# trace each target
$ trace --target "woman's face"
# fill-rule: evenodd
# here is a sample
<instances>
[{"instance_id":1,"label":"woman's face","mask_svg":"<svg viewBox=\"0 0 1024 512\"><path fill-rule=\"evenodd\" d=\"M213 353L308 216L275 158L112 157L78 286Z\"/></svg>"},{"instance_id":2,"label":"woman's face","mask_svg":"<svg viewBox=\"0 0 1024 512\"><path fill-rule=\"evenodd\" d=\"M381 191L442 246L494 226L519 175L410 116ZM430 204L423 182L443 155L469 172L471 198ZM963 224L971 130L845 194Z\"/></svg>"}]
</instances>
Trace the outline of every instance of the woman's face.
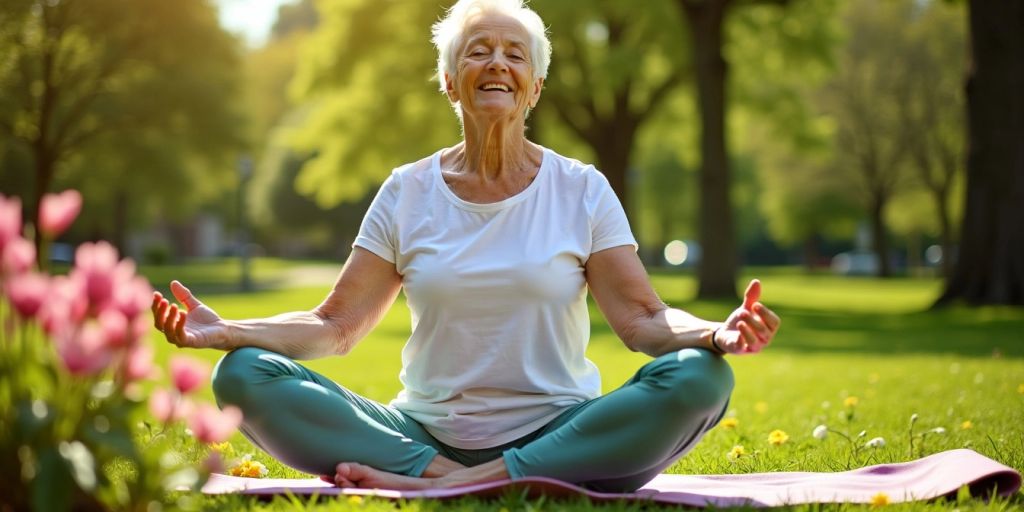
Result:
<instances>
[{"instance_id":1,"label":"woman's face","mask_svg":"<svg viewBox=\"0 0 1024 512\"><path fill-rule=\"evenodd\" d=\"M541 91L543 78L533 79L533 68L529 48L530 38L528 32L513 18L495 14L484 14L472 22L465 31L465 38L458 54L456 78L446 75L446 86L449 97L453 102L460 101L464 116L524 118L526 110L535 106Z\"/></svg>"}]
</instances>

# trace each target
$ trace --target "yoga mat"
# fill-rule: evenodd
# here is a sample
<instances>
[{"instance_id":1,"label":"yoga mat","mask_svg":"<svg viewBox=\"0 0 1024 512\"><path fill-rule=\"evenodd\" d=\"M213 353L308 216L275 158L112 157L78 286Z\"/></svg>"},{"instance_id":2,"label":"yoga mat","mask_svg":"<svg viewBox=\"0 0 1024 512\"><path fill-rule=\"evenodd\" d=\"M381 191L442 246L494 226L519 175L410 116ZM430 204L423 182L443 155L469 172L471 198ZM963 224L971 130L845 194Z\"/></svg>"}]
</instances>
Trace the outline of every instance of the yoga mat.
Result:
<instances>
[{"instance_id":1,"label":"yoga mat","mask_svg":"<svg viewBox=\"0 0 1024 512\"><path fill-rule=\"evenodd\" d=\"M335 496L371 496L389 499L408 499L421 498L444 499L471 496L482 498L499 497L508 492L525 493L531 497L562 497L587 496L593 501L631 500L704 507L752 506L767 507L812 503L868 503L879 493L885 493L892 503L954 496L960 487L967 485L975 496L999 495L1008 497L1021 487L1021 475L1015 470L968 449L959 449L934 454L911 462L876 465L849 471L832 473L790 472L726 475L684 475L662 474L634 493L601 493L549 478L533 477L476 484L456 488L419 491L405 491L378 489L341 489L317 479L252 479L213 474L202 490L208 494L237 493L267 497L281 494Z\"/></svg>"}]
</instances>

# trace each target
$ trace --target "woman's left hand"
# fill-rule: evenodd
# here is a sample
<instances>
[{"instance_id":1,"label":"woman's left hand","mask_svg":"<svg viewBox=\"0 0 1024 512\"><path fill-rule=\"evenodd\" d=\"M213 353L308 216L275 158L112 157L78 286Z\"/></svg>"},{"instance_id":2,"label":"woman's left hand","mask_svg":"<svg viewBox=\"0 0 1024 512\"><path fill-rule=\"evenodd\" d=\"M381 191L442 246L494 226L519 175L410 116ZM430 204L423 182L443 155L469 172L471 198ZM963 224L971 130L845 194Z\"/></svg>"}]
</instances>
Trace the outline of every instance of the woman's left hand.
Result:
<instances>
[{"instance_id":1,"label":"woman's left hand","mask_svg":"<svg viewBox=\"0 0 1024 512\"><path fill-rule=\"evenodd\" d=\"M755 279L751 281L745 292L743 304L733 312L715 334L715 343L725 352L731 354L743 354L760 352L769 344L777 332L781 322L778 316L759 301L761 293L761 282Z\"/></svg>"}]
</instances>

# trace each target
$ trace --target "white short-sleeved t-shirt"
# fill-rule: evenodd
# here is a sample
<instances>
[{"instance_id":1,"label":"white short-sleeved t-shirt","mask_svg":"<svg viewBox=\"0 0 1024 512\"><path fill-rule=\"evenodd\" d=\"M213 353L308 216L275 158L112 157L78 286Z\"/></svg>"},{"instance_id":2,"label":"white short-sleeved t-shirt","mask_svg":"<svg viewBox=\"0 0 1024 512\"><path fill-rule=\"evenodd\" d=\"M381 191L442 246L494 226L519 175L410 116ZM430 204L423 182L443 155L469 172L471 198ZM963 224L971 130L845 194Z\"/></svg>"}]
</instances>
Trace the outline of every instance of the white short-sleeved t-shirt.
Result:
<instances>
[{"instance_id":1,"label":"white short-sleeved t-shirt","mask_svg":"<svg viewBox=\"0 0 1024 512\"><path fill-rule=\"evenodd\" d=\"M366 214L354 245L368 250L397 266L412 315L412 333L403 350L400 379L405 389L390 403L423 425L437 440L462 449L483 449L508 443L545 425L567 407L600 395L600 378L596 366L584 357L590 334L584 265L592 253L617 246L636 245L623 209L605 177L594 168L544 149L540 171L528 187L520 193L497 203L481 204L466 202L455 195L441 177L440 151L428 158L396 169L382 186Z\"/></svg>"}]
</instances>

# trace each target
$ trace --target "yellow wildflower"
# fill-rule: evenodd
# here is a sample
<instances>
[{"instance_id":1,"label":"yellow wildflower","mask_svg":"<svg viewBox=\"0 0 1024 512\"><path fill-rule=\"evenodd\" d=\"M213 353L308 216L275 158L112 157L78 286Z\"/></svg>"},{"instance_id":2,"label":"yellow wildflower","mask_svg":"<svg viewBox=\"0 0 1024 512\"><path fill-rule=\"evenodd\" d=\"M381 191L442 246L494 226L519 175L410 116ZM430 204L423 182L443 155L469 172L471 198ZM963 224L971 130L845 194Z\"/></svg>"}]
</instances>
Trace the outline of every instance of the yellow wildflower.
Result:
<instances>
[{"instance_id":1,"label":"yellow wildflower","mask_svg":"<svg viewBox=\"0 0 1024 512\"><path fill-rule=\"evenodd\" d=\"M857 406L859 402L859 398L855 396L848 396L843 402L845 407L852 408Z\"/></svg>"},{"instance_id":2,"label":"yellow wildflower","mask_svg":"<svg viewBox=\"0 0 1024 512\"><path fill-rule=\"evenodd\" d=\"M768 440L770 444L777 446L781 445L788 441L789 437L784 431L780 430L774 430L768 435Z\"/></svg>"},{"instance_id":3,"label":"yellow wildflower","mask_svg":"<svg viewBox=\"0 0 1024 512\"><path fill-rule=\"evenodd\" d=\"M232 448L231 444L228 442L223 442L221 443L211 443L208 445L211 451L216 452L222 454L227 454L231 452Z\"/></svg>"},{"instance_id":4,"label":"yellow wildflower","mask_svg":"<svg viewBox=\"0 0 1024 512\"><path fill-rule=\"evenodd\" d=\"M1019 394L1024 394L1024 383L1020 384L1019 383L1017 390Z\"/></svg>"},{"instance_id":5,"label":"yellow wildflower","mask_svg":"<svg viewBox=\"0 0 1024 512\"><path fill-rule=\"evenodd\" d=\"M872 496L870 504L872 508L876 508L890 504L890 499L888 495L884 492L880 492Z\"/></svg>"},{"instance_id":6,"label":"yellow wildflower","mask_svg":"<svg viewBox=\"0 0 1024 512\"><path fill-rule=\"evenodd\" d=\"M722 428L732 430L730 429L735 429L738 425L738 419L733 417L725 418L721 420L720 424Z\"/></svg>"},{"instance_id":7,"label":"yellow wildflower","mask_svg":"<svg viewBox=\"0 0 1024 512\"><path fill-rule=\"evenodd\" d=\"M268 472L267 468L260 462L251 460L251 454L247 454L242 458L229 470L229 475L250 478L262 478L266 476Z\"/></svg>"},{"instance_id":8,"label":"yellow wildflower","mask_svg":"<svg viewBox=\"0 0 1024 512\"><path fill-rule=\"evenodd\" d=\"M347 501L351 504L362 504L363 500L362 496L354 495L348 497Z\"/></svg>"},{"instance_id":9,"label":"yellow wildflower","mask_svg":"<svg viewBox=\"0 0 1024 512\"><path fill-rule=\"evenodd\" d=\"M973 424L971 420L966 420L961 423L961 429L964 430L968 430L972 428L973 428Z\"/></svg>"},{"instance_id":10,"label":"yellow wildflower","mask_svg":"<svg viewBox=\"0 0 1024 512\"><path fill-rule=\"evenodd\" d=\"M756 412L764 414L768 409L768 405L765 401L760 401L755 404L754 408Z\"/></svg>"},{"instance_id":11,"label":"yellow wildflower","mask_svg":"<svg viewBox=\"0 0 1024 512\"><path fill-rule=\"evenodd\" d=\"M726 455L727 459L731 461L735 461L746 455L746 451L742 445L735 445Z\"/></svg>"}]
</instances>

